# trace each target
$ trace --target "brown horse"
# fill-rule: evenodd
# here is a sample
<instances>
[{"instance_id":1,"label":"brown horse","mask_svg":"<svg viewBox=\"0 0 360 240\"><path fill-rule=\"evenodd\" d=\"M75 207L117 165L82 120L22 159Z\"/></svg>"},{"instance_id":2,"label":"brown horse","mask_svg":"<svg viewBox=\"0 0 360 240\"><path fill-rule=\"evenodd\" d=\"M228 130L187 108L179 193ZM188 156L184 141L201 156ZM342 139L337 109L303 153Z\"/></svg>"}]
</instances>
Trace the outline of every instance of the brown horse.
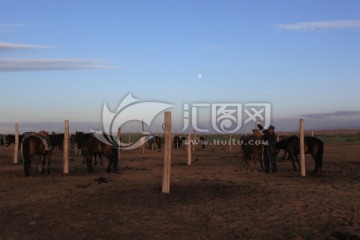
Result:
<instances>
[{"instance_id":1,"label":"brown horse","mask_svg":"<svg viewBox=\"0 0 360 240\"><path fill-rule=\"evenodd\" d=\"M253 134L249 135L245 135L240 138L242 153L242 157L247 166L248 169L249 167L249 163L253 157L254 166L254 169L256 169L256 162L259 161L260 163L261 169L264 170L264 166L262 158L262 138L261 131L258 129L253 129Z\"/></svg>"},{"instance_id":2,"label":"brown horse","mask_svg":"<svg viewBox=\"0 0 360 240\"><path fill-rule=\"evenodd\" d=\"M108 166L106 171L109 173L114 171L114 173L118 172L118 149L110 145L104 143L100 141L96 138L95 137L91 137L84 140L81 145L81 150L82 154L85 158L87 166L87 173L93 173L92 157L93 157L95 153L102 153L108 160Z\"/></svg>"},{"instance_id":3,"label":"brown horse","mask_svg":"<svg viewBox=\"0 0 360 240\"><path fill-rule=\"evenodd\" d=\"M313 171L317 175L320 169L321 171L323 159L324 143L319 139L315 137L306 137L304 138L305 146L305 153L307 154L311 154L312 157L315 161L315 167ZM299 137L295 136L292 136L287 138L276 143L276 147L278 151L279 150L282 149L287 151L292 161L294 171L297 171L297 168L295 164L295 159L297 163L300 170L300 163L298 157L300 153L300 141Z\"/></svg>"},{"instance_id":4,"label":"brown horse","mask_svg":"<svg viewBox=\"0 0 360 240\"><path fill-rule=\"evenodd\" d=\"M50 158L51 153L50 146L45 146L44 142L42 141L50 141L47 139L43 139L38 136L31 136L26 138L22 141L22 154L24 163L24 175L26 176L30 176L31 170L31 163L35 158L38 154L39 155L41 156L41 173L45 173L45 164L46 166L46 172L51 175ZM49 145L51 144L46 144Z\"/></svg>"}]
</instances>

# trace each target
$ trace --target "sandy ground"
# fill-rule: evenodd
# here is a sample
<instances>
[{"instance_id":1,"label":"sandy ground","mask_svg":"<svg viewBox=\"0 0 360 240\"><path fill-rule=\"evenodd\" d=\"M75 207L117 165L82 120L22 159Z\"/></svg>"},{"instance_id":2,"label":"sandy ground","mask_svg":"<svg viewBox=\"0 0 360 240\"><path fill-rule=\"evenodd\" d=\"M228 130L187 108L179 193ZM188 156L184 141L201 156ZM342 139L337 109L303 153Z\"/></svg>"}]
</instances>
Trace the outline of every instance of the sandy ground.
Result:
<instances>
[{"instance_id":1,"label":"sandy ground","mask_svg":"<svg viewBox=\"0 0 360 240\"><path fill-rule=\"evenodd\" d=\"M186 166L186 152L181 149L173 149L171 175L171 194L161 194L163 152L147 149L144 154L139 150L121 152L120 174L107 174L104 166L95 166L95 174L86 174L81 157L71 153L70 175L62 175L62 153L56 150L53 156L53 175L43 175L35 171L32 178L23 177L23 166L12 164L11 152L0 150L0 240L12 239L153 239L360 239L360 143L329 143L325 146L324 167L319 176L301 177L299 172L293 172L290 161L279 162L277 174L266 174L257 170L247 170L240 158L240 148L235 146L231 152L227 146L210 146L204 151L193 151L193 165ZM313 170L313 160L307 155L307 171ZM97 179L101 178L108 183L98 183Z\"/></svg>"}]
</instances>

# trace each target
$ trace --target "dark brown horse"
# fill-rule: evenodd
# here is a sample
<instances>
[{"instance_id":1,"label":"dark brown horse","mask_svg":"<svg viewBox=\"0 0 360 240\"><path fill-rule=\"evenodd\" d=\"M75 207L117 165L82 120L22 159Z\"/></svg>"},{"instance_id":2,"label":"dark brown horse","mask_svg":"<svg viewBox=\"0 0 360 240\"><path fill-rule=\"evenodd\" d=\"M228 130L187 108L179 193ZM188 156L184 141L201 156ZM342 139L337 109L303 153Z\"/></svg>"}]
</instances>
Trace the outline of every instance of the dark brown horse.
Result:
<instances>
[{"instance_id":1,"label":"dark brown horse","mask_svg":"<svg viewBox=\"0 0 360 240\"><path fill-rule=\"evenodd\" d=\"M29 136L31 137L24 138L22 142L22 154L24 162L24 175L26 176L30 176L31 172L31 164L37 155L40 155L41 159L41 172L44 173L45 171L45 164L46 166L46 171L49 175L51 173L50 160L51 151L50 149L49 142L48 142L44 144L44 141L48 141L48 139L43 139L38 136Z\"/></svg>"},{"instance_id":2,"label":"dark brown horse","mask_svg":"<svg viewBox=\"0 0 360 240\"><path fill-rule=\"evenodd\" d=\"M249 167L249 163L253 158L254 165L254 169L256 169L256 162L259 161L260 163L261 169L264 170L264 166L262 158L262 138L261 131L257 129L253 129L253 134L249 135L245 135L240 138L241 145L242 155L243 160L247 166L248 169Z\"/></svg>"},{"instance_id":3,"label":"dark brown horse","mask_svg":"<svg viewBox=\"0 0 360 240\"><path fill-rule=\"evenodd\" d=\"M323 157L324 146L323 141L315 137L306 137L304 138L305 146L305 152L306 154L310 154L315 161L315 167L313 171L316 175L322 167ZM276 143L276 149L278 150L282 149L287 151L292 162L294 171L297 171L297 168L295 164L295 159L297 163L300 170L300 164L298 156L300 153L300 141L299 137L295 136L291 136Z\"/></svg>"},{"instance_id":4,"label":"dark brown horse","mask_svg":"<svg viewBox=\"0 0 360 240\"><path fill-rule=\"evenodd\" d=\"M81 144L81 148L82 154L85 158L87 166L87 173L93 173L92 158L93 157L95 153L100 153L105 156L108 160L108 166L106 171L109 173L114 171L114 173L118 172L118 150L117 148L110 145L104 143L100 141L97 138L93 137L92 138L88 138L84 140Z\"/></svg>"},{"instance_id":5,"label":"dark brown horse","mask_svg":"<svg viewBox=\"0 0 360 240\"><path fill-rule=\"evenodd\" d=\"M94 136L92 133L76 132L75 137L74 135L73 141L76 142L77 148L81 150L82 146L82 143L87 139L94 138ZM95 167L97 164L97 157L99 157L100 165L103 166L102 154L102 150L98 150L100 151L95 151L93 152L94 162ZM87 163L86 162L85 156L83 159L83 164Z\"/></svg>"}]
</instances>

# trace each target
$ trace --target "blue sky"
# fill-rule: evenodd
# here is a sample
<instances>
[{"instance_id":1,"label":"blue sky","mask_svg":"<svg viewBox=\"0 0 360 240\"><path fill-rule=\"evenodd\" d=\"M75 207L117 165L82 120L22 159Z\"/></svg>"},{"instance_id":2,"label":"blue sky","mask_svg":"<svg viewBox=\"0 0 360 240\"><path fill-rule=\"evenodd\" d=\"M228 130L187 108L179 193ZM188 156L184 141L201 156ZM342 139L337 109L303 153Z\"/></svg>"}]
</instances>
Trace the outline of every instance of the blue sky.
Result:
<instances>
[{"instance_id":1,"label":"blue sky","mask_svg":"<svg viewBox=\"0 0 360 240\"><path fill-rule=\"evenodd\" d=\"M100 122L104 101L114 110L129 93L143 101L151 100L173 104L174 117L179 120L177 128L181 129L182 109L184 103L247 102L270 102L272 107L272 117L279 129L296 129L299 117L306 117L309 128L332 127L336 128L359 127L360 113L360 44L360 1L308 0L241 1L219 0L196 1L176 0L159 1L131 0L126 1L94 0L21 0L0 0L0 80L1 86L0 121L0 132L8 131L10 122L61 122L65 119L75 122Z\"/></svg>"}]
</instances>

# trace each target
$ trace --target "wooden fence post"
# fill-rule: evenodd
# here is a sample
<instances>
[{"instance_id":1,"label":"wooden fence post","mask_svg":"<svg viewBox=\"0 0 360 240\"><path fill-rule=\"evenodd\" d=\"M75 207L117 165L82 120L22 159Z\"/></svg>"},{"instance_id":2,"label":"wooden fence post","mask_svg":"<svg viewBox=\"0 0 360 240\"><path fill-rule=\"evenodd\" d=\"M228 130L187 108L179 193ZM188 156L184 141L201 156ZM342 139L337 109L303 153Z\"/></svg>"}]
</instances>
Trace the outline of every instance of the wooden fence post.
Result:
<instances>
[{"instance_id":1,"label":"wooden fence post","mask_svg":"<svg viewBox=\"0 0 360 240\"><path fill-rule=\"evenodd\" d=\"M14 154L14 158L13 160L14 164L18 164L18 159L19 143L19 124L17 123L15 123L15 139Z\"/></svg>"},{"instance_id":2,"label":"wooden fence post","mask_svg":"<svg viewBox=\"0 0 360 240\"><path fill-rule=\"evenodd\" d=\"M145 146L145 142L142 146L142 152L144 156ZM142 132L144 132L144 122L142 119Z\"/></svg>"},{"instance_id":3,"label":"wooden fence post","mask_svg":"<svg viewBox=\"0 0 360 240\"><path fill-rule=\"evenodd\" d=\"M117 135L118 141L118 162L120 162L120 158L121 150L120 152L121 146L121 129L119 126Z\"/></svg>"},{"instance_id":4,"label":"wooden fence post","mask_svg":"<svg viewBox=\"0 0 360 240\"><path fill-rule=\"evenodd\" d=\"M63 172L64 174L68 174L69 172L69 120L64 120L64 141L63 158Z\"/></svg>"},{"instance_id":5,"label":"wooden fence post","mask_svg":"<svg viewBox=\"0 0 360 240\"><path fill-rule=\"evenodd\" d=\"M304 119L300 119L299 133L300 141L300 160L301 172L301 176L306 176L305 160L305 156L304 139Z\"/></svg>"},{"instance_id":6,"label":"wooden fence post","mask_svg":"<svg viewBox=\"0 0 360 240\"><path fill-rule=\"evenodd\" d=\"M165 144L164 148L163 175L162 189L162 193L170 193L170 179L171 159L171 152L172 148L171 144L172 140L171 135L172 137L171 128L171 112L166 112L164 113L165 123Z\"/></svg>"},{"instance_id":7,"label":"wooden fence post","mask_svg":"<svg viewBox=\"0 0 360 240\"><path fill-rule=\"evenodd\" d=\"M188 135L187 151L187 164L188 166L191 165L192 159L191 160L192 156L192 144L191 142L192 140L190 131Z\"/></svg>"},{"instance_id":8,"label":"wooden fence post","mask_svg":"<svg viewBox=\"0 0 360 240\"><path fill-rule=\"evenodd\" d=\"M229 142L229 148L231 152L232 150L232 136L230 133Z\"/></svg>"}]
</instances>

